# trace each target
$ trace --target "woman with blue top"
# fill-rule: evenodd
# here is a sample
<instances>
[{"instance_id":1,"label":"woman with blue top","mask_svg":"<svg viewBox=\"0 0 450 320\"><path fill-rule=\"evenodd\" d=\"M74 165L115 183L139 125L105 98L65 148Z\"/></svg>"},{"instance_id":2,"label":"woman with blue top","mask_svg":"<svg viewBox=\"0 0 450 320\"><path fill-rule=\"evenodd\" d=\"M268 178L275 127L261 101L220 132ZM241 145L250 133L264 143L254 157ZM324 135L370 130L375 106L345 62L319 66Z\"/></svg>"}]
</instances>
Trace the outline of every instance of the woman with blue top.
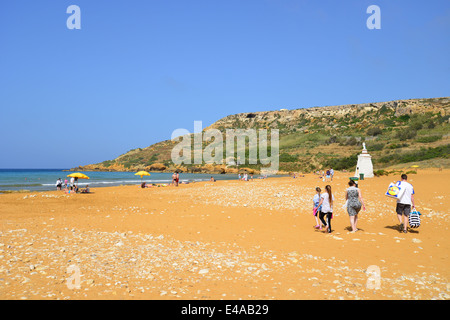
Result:
<instances>
[{"instance_id":1,"label":"woman with blue top","mask_svg":"<svg viewBox=\"0 0 450 320\"><path fill-rule=\"evenodd\" d=\"M319 206L321 189L318 187L316 187L316 194L313 198L313 214L315 218L316 224L315 228L321 230L322 230L322 226L320 223L318 218L320 214L322 207L323 206Z\"/></svg>"}]
</instances>

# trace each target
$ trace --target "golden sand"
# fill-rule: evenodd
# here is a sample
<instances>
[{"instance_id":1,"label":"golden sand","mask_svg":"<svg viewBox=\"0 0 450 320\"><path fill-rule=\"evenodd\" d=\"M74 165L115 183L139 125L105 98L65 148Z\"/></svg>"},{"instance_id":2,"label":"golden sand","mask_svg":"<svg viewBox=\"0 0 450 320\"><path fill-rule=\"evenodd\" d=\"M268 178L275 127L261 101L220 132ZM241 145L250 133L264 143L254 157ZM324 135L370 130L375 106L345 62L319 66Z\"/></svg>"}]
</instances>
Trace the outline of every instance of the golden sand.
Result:
<instances>
[{"instance_id":1,"label":"golden sand","mask_svg":"<svg viewBox=\"0 0 450 320\"><path fill-rule=\"evenodd\" d=\"M331 235L313 229L315 222L312 213L312 199L316 185L324 189L325 183L313 174L298 178L274 178L244 182L238 180L196 183L185 185L143 189L136 186L126 186L92 189L93 193L65 195L62 191L0 194L0 299L253 299L446 299L450 298L449 271L449 236L448 231L450 171L419 170L418 174L409 175L409 181L414 185L417 209L422 213L422 225L406 234L399 232L394 200L384 196L389 182L400 179L396 175L359 181L367 210L359 213L358 233L350 233L349 216L342 208L349 173L337 173L331 185L336 199Z\"/></svg>"}]
</instances>

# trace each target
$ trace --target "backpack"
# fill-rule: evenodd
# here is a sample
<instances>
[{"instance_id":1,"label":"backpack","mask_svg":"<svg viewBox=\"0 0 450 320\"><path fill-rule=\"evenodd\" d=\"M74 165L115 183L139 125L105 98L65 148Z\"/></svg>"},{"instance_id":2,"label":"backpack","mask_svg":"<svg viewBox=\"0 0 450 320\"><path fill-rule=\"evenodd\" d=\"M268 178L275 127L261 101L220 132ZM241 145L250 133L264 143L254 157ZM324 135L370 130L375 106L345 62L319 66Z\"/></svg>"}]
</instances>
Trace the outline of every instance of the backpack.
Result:
<instances>
[{"instance_id":1,"label":"backpack","mask_svg":"<svg viewBox=\"0 0 450 320\"><path fill-rule=\"evenodd\" d=\"M409 224L411 228L418 228L420 225L421 221L420 217L421 213L415 210L414 211L410 213L409 218Z\"/></svg>"}]
</instances>

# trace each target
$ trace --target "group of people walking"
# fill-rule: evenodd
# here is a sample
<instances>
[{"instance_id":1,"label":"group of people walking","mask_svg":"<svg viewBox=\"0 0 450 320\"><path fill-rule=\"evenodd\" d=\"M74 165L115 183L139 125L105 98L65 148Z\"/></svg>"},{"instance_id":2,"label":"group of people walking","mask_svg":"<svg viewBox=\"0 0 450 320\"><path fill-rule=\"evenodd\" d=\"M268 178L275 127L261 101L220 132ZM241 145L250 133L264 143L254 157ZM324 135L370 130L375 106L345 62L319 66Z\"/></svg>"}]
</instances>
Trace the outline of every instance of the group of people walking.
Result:
<instances>
[{"instance_id":1,"label":"group of people walking","mask_svg":"<svg viewBox=\"0 0 450 320\"><path fill-rule=\"evenodd\" d=\"M313 213L316 223L315 228L329 233L332 233L331 225L331 221L333 217L333 206L335 199L333 194L331 185L325 185L325 190L323 193L320 187L315 187L316 194L313 198ZM414 195L414 189L412 185L407 182L407 174L401 174L401 180L405 190L401 197L397 199L396 210L397 216L399 223L399 231L402 232L407 233L408 220L412 209L415 210ZM365 211L366 209L361 191L354 180L350 180L348 183L348 187L345 192L345 207L349 216L352 233L357 232L358 215L361 210Z\"/></svg>"}]
</instances>

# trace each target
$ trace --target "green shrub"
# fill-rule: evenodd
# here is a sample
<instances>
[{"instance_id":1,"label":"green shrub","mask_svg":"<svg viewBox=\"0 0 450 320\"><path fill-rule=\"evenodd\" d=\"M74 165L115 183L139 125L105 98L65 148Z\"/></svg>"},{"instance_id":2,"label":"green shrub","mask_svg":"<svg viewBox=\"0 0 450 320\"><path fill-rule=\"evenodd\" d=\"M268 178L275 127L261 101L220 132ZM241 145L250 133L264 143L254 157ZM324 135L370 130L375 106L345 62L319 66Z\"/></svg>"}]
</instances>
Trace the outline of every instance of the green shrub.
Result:
<instances>
[{"instance_id":1,"label":"green shrub","mask_svg":"<svg viewBox=\"0 0 450 320\"><path fill-rule=\"evenodd\" d=\"M405 129L403 129L398 132L397 136L399 140L407 140L412 139L416 137L417 133L415 130Z\"/></svg>"},{"instance_id":2,"label":"green shrub","mask_svg":"<svg viewBox=\"0 0 450 320\"><path fill-rule=\"evenodd\" d=\"M406 115L399 116L397 119L397 120L402 122L406 122L410 120L410 116L406 114Z\"/></svg>"},{"instance_id":3,"label":"green shrub","mask_svg":"<svg viewBox=\"0 0 450 320\"><path fill-rule=\"evenodd\" d=\"M442 137L441 135L434 135L432 136L425 136L419 137L415 140L418 142L425 143L429 143L437 141L443 138Z\"/></svg>"},{"instance_id":4,"label":"green shrub","mask_svg":"<svg viewBox=\"0 0 450 320\"><path fill-rule=\"evenodd\" d=\"M291 155L286 153L282 153L279 157L279 161L282 162L294 162L298 161L298 156L296 155Z\"/></svg>"},{"instance_id":5,"label":"green shrub","mask_svg":"<svg viewBox=\"0 0 450 320\"><path fill-rule=\"evenodd\" d=\"M398 143L394 143L387 146L388 149L396 149L406 147L410 146L408 145L410 144L404 143L399 144L401 143L396 144Z\"/></svg>"},{"instance_id":6,"label":"green shrub","mask_svg":"<svg viewBox=\"0 0 450 320\"><path fill-rule=\"evenodd\" d=\"M389 173L388 171L382 170L376 170L375 172L374 170L374 175L378 177L385 175L388 175Z\"/></svg>"},{"instance_id":7,"label":"green shrub","mask_svg":"<svg viewBox=\"0 0 450 320\"><path fill-rule=\"evenodd\" d=\"M374 128L369 128L366 133L368 135L372 136L376 136L382 134L382 129L378 127L372 127Z\"/></svg>"},{"instance_id":8,"label":"green shrub","mask_svg":"<svg viewBox=\"0 0 450 320\"><path fill-rule=\"evenodd\" d=\"M367 144L367 149L371 151L378 151L383 150L383 149L385 145L383 143L379 143L377 144Z\"/></svg>"},{"instance_id":9,"label":"green shrub","mask_svg":"<svg viewBox=\"0 0 450 320\"><path fill-rule=\"evenodd\" d=\"M352 146L357 145L358 142L355 137L351 137L347 139L344 144L348 146Z\"/></svg>"},{"instance_id":10,"label":"green shrub","mask_svg":"<svg viewBox=\"0 0 450 320\"><path fill-rule=\"evenodd\" d=\"M406 163L410 162L426 160L436 158L450 158L450 144L446 144L448 145L441 146L434 148L422 148L419 150L397 154L396 153L381 157L378 161L382 163Z\"/></svg>"},{"instance_id":11,"label":"green shrub","mask_svg":"<svg viewBox=\"0 0 450 320\"><path fill-rule=\"evenodd\" d=\"M335 170L340 170L349 169L355 167L357 163L357 160L358 154L355 154L348 157L336 158L329 159L325 162L325 166L327 167L331 167Z\"/></svg>"},{"instance_id":12,"label":"green shrub","mask_svg":"<svg viewBox=\"0 0 450 320\"><path fill-rule=\"evenodd\" d=\"M104 167L108 167L112 165L115 161L113 160L106 160L108 161L104 161L101 163Z\"/></svg>"},{"instance_id":13,"label":"green shrub","mask_svg":"<svg viewBox=\"0 0 450 320\"><path fill-rule=\"evenodd\" d=\"M380 122L380 123L386 125L384 126L390 127L395 126L395 122L391 119L387 118L389 119L385 119Z\"/></svg>"}]
</instances>

